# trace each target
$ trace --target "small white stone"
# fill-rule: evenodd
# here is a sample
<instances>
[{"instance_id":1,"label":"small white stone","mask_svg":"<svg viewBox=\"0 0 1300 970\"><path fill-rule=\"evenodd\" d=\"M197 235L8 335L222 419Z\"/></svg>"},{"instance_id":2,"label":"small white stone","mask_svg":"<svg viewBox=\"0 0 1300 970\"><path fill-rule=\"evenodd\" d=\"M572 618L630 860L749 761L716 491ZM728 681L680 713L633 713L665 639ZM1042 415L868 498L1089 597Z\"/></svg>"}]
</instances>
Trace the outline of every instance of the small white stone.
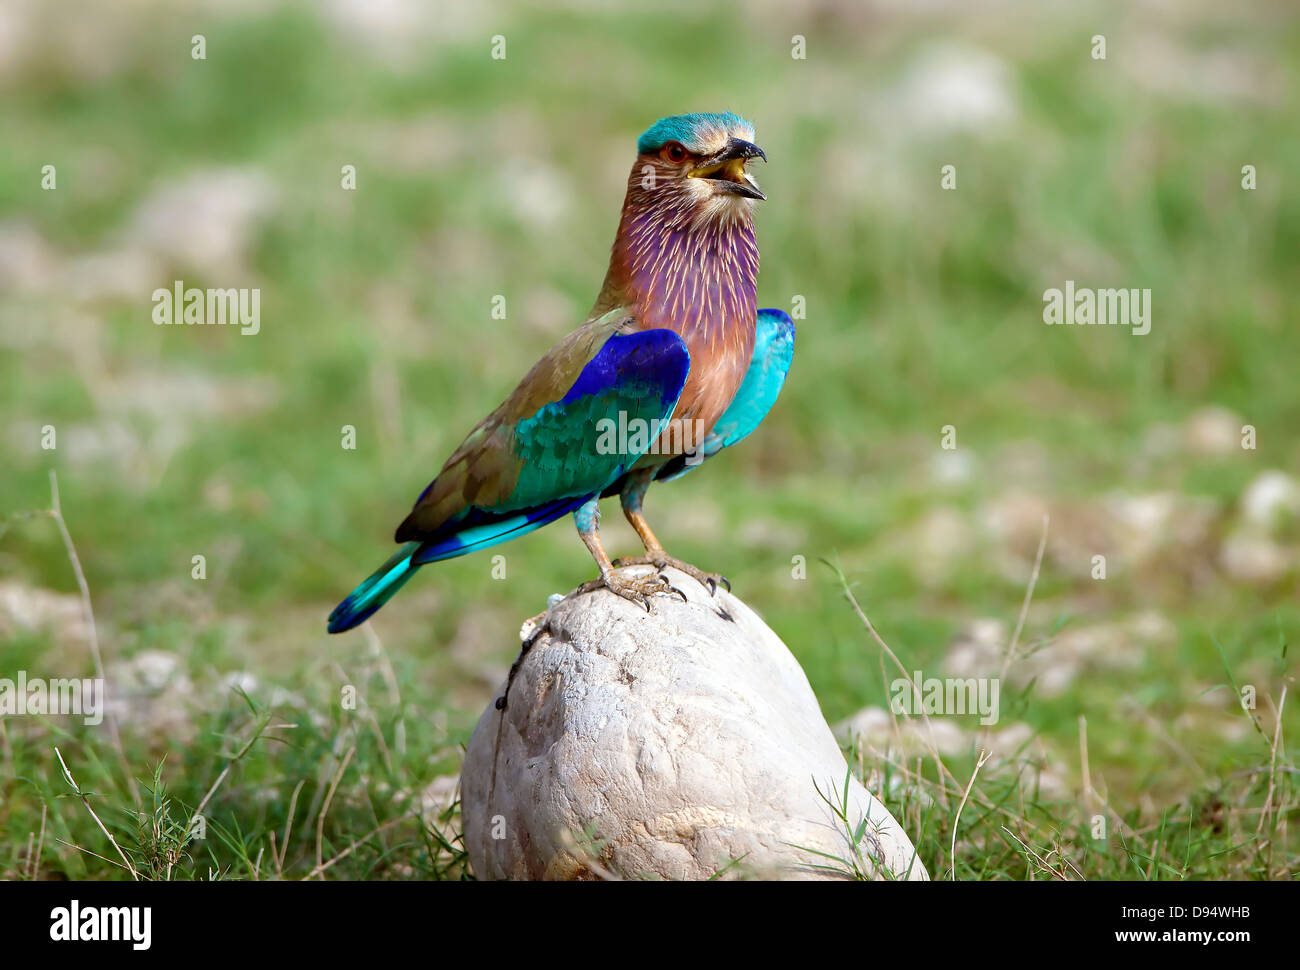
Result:
<instances>
[{"instance_id":1,"label":"small white stone","mask_svg":"<svg viewBox=\"0 0 1300 970\"><path fill-rule=\"evenodd\" d=\"M1260 474L1247 486L1242 495L1240 505L1243 518L1251 524L1269 530L1276 528L1283 519L1300 514L1300 484L1283 472L1276 470L1269 470Z\"/></svg>"},{"instance_id":2,"label":"small white stone","mask_svg":"<svg viewBox=\"0 0 1300 970\"><path fill-rule=\"evenodd\" d=\"M1226 572L1233 580L1244 583L1266 585L1277 581L1283 577L1291 566L1291 561L1285 550L1270 538L1250 531L1239 531L1228 536L1224 541L1220 554L1220 562Z\"/></svg>"},{"instance_id":3,"label":"small white stone","mask_svg":"<svg viewBox=\"0 0 1300 970\"><path fill-rule=\"evenodd\" d=\"M1238 415L1222 407L1210 406L1201 409L1190 416L1184 427L1184 439L1189 450L1197 454L1208 456L1226 456L1241 452L1241 427L1245 423Z\"/></svg>"}]
</instances>

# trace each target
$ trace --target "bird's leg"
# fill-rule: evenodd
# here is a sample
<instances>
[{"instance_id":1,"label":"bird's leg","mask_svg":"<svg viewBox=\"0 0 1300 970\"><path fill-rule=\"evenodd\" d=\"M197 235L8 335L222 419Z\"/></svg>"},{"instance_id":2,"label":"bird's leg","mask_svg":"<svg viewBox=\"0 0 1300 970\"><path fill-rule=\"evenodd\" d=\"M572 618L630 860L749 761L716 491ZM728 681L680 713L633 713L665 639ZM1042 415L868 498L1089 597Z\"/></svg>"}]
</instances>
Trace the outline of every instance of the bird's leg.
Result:
<instances>
[{"instance_id":1,"label":"bird's leg","mask_svg":"<svg viewBox=\"0 0 1300 970\"><path fill-rule=\"evenodd\" d=\"M714 595L720 582L730 591L731 585L727 578L719 574L707 573L692 565L668 555L651 529L642 512L642 506L645 494L654 476L655 468L639 470L630 474L620 495L620 500L625 517L641 539L645 550L645 556L620 558L615 565L650 564L661 570L671 566L693 577Z\"/></svg>"},{"instance_id":2,"label":"bird's leg","mask_svg":"<svg viewBox=\"0 0 1300 970\"><path fill-rule=\"evenodd\" d=\"M598 496L594 497L574 513L577 530L599 568L600 577L582 585L574 593L579 594L604 588L623 598L641 605L650 613L650 596L657 594L674 594L680 596L684 603L687 599L684 593L671 585L666 577L659 573L626 580L614 572L614 567L600 540L598 531L599 523Z\"/></svg>"}]
</instances>

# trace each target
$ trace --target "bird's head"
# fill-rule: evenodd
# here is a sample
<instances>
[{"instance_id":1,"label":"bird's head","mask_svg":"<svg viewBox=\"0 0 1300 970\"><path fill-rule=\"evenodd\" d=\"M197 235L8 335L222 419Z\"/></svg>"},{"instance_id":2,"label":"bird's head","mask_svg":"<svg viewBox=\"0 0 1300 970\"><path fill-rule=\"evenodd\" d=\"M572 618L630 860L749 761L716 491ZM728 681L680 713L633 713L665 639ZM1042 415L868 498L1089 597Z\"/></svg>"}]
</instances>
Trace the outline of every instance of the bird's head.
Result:
<instances>
[{"instance_id":1,"label":"bird's head","mask_svg":"<svg viewBox=\"0 0 1300 970\"><path fill-rule=\"evenodd\" d=\"M767 159L755 142L753 125L732 112L676 115L658 120L640 136L606 278L592 312L598 315L616 307L635 306L642 325L708 334L730 322L752 337L759 256L752 213L755 203L766 198L745 166L754 158ZM747 363L751 354L743 348L736 358Z\"/></svg>"},{"instance_id":2,"label":"bird's head","mask_svg":"<svg viewBox=\"0 0 1300 970\"><path fill-rule=\"evenodd\" d=\"M660 119L642 134L638 141L638 158L632 174L632 182L648 195L667 192L683 200L692 200L702 208L722 213L752 206L753 201L766 198L745 166L754 158L767 159L762 150L753 143L754 131L752 124L732 112L684 114Z\"/></svg>"}]
</instances>

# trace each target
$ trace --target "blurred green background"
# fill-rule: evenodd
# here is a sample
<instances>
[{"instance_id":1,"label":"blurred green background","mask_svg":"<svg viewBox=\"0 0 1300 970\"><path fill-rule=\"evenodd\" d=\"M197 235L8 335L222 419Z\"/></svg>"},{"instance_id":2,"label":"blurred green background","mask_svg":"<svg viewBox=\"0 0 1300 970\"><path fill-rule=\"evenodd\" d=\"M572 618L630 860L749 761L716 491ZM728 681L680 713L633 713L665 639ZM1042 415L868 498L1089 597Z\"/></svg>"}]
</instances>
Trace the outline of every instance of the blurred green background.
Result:
<instances>
[{"instance_id":1,"label":"blurred green background","mask_svg":"<svg viewBox=\"0 0 1300 970\"><path fill-rule=\"evenodd\" d=\"M555 340L582 321L602 280L637 135L660 115L733 109L751 119L770 162L761 169L759 306L807 304L788 385L759 433L702 473L650 491L647 512L669 552L725 574L799 657L832 724L885 703L888 678L824 558L843 568L875 626L909 667L939 676L997 671L1024 597L1046 513L1049 538L1001 718L1033 739L1010 755L1044 773L1062 819L1079 815L1079 717L1087 717L1092 782L1137 829L1176 807L1192 817L1225 803L1239 835L1256 831L1281 692L1295 677L1284 647L1300 627L1300 397L1296 392L1300 29L1291 3L929 4L920 13L898 2L510 6L504 4L35 2L0 1L0 512L0 676L93 674L73 571L54 522L22 513L48 507L51 468L89 585L109 677L121 681L124 760L150 787L158 762L184 817L265 716L300 724L243 756L209 806L223 832L174 873L243 875L301 779L312 806L354 742L327 843L338 850L421 800L442 807L463 741L515 655L519 622L594 572L567 523L504 547L504 581L485 554L429 568L372 623L377 639L323 633L330 607L388 554L392 529L453 447ZM106 876L123 872L49 839L39 861L27 845L45 807L52 833L108 854L52 759L57 743L82 786L116 799L115 825L134 832L131 784L105 733L68 720L5 719L1 872ZM151 292L181 278L188 286L261 288L261 332L153 325ZM1081 286L1150 288L1152 331L1044 326L1042 292L1070 278ZM330 872L355 876L460 874L457 853L420 834L376 848L392 827ZM1283 839L1272 862L1253 864L1250 847L1180 872L1283 875L1296 850ZM956 719L950 754L965 779L977 744L974 719ZM614 555L640 550L611 506L604 533ZM1257 686L1259 732L1234 701L1232 682ZM366 719L338 709L339 683L360 683ZM315 846L295 843L285 868L306 874ZM1285 774L1272 801L1294 815L1295 786ZM342 165L356 165L356 191L340 188ZM191 579L192 556L206 556L207 579ZM940 188L943 165L956 166L956 190ZM357 450L340 447L342 426L356 427ZM43 426L55 426L57 450L41 449ZM1256 166L1257 188L1242 189L1242 166ZM1241 448L1241 426L1256 428L1256 449Z\"/></svg>"}]
</instances>

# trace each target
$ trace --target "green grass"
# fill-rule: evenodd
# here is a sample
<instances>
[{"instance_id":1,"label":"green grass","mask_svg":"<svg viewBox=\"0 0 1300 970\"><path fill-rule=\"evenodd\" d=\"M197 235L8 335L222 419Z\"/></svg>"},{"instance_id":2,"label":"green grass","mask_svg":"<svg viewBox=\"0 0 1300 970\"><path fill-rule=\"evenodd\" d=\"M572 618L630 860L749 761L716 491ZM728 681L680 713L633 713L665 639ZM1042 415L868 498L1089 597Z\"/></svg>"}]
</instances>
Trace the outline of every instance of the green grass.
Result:
<instances>
[{"instance_id":1,"label":"green grass","mask_svg":"<svg viewBox=\"0 0 1300 970\"><path fill-rule=\"evenodd\" d=\"M455 808L418 812L423 791L458 772L461 747L513 657L519 620L590 576L591 562L566 524L505 547L507 579L493 580L489 555L430 568L373 621L376 638L324 635L329 608L388 553L392 527L460 438L589 307L602 277L636 135L657 116L677 111L734 109L752 118L770 160L762 179L760 306L808 302L789 383L761 431L703 474L651 491L646 511L672 554L726 574L799 658L831 723L887 700L888 673L823 558L842 567L871 620L908 668L941 673L952 641L981 617L1016 625L1040 525L997 531L988 512L1039 498L1052 516L1049 545L1020 642L1051 652L1065 635L1155 611L1172 629L1167 641L1122 638L1057 692L1012 678L1003 705L1035 738L1020 756L982 767L958 825L957 878L1284 878L1297 866L1295 763L1273 740L1281 694L1296 677L1285 647L1300 630L1300 521L1286 519L1268 537L1291 558L1279 576L1249 582L1224 567L1223 543L1242 526L1242 490L1269 468L1300 478L1297 299L1300 27L1281 3L1229 15L1189 11L1158 23L1118 5L1011 20L965 13L859 21L852 5L738 17L725 11L511 12L503 24L440 25L414 59L368 53L357 32L331 29L305 4L202 20L177 7L142 13L84 4L103 63L60 54L57 3L49 8L48 43L27 52L0 100L0 228L27 227L49 248L50 274L0 272L1 585L24 602L47 590L62 596L33 626L0 606L0 675L93 676L73 568L48 509L51 469L88 584L109 671L161 651L177 664L146 713L122 719L120 755L107 731L58 717L0 719L0 875L39 878L132 878L61 770L54 748L137 872L153 878L457 878L467 875ZM260 172L275 198L228 269L154 247L149 272L123 291L76 296L90 272L78 258L135 246L134 215L161 183L225 166ZM1008 124L929 130L898 105L923 52L940 39L978 48L1003 61L1015 106ZM948 877L957 803L978 755L851 755L862 772L885 772L882 799L909 829L932 876ZM1151 334L1043 327L1041 293L1065 281L1153 290ZM195 286L260 286L262 333L153 326L149 292L177 278ZM1135 553L1109 513L1117 493L1208 502L1209 519L1186 544L1165 534ZM1185 444L1189 422L1211 405L1258 429L1258 450L1199 451ZM954 424L967 471L949 481L935 472L942 427ZM964 535L940 529L932 568L921 556L927 521L946 508ZM1258 688L1258 731L1232 699L1232 681ZM636 552L632 532L606 515L610 549ZM1079 718L1086 718L1093 793L1083 791ZM1092 798L1104 798L1107 838L1091 838ZM187 839L189 818L205 800L206 838ZM1110 37L1108 61L1087 58L1096 31ZM203 30L209 59L189 60L189 37ZM339 189L339 167L357 165L358 191ZM958 190L939 190L941 165L958 166ZM1105 582L1087 575L1094 551L1109 557ZM789 58L791 34L809 37L807 61ZM509 39L505 62L487 56L495 32ZM1258 166L1258 189L1240 189L1241 165ZM57 165L58 190L40 191L44 164ZM57 451L38 447L45 424L58 429ZM340 448L342 426L357 428L358 450ZM207 557L207 579L191 580L192 556ZM491 319L493 296L507 297L507 320ZM357 710L340 706L343 685L357 687ZM1300 726L1289 696L1281 734ZM1043 794L1040 771L1064 786Z\"/></svg>"}]
</instances>

